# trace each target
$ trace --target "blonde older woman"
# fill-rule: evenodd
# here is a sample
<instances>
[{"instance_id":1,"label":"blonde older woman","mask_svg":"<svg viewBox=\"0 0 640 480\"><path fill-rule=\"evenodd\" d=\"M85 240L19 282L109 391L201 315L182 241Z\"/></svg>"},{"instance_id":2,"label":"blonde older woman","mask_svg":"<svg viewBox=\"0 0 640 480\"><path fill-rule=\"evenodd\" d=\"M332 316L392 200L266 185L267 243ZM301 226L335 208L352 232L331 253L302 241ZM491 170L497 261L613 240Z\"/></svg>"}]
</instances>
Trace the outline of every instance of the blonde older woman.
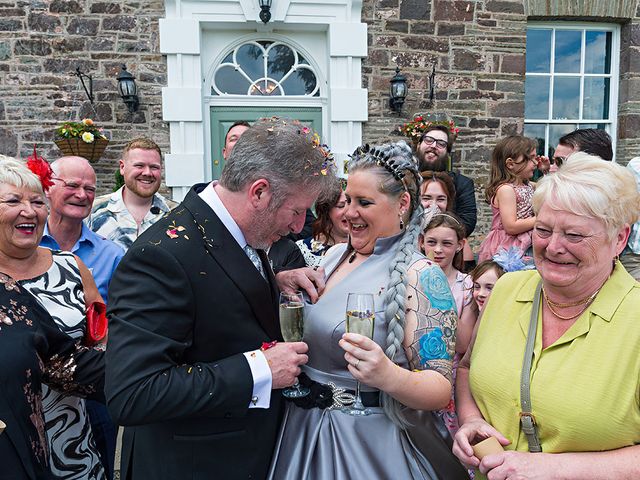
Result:
<instances>
[{"instance_id":1,"label":"blonde older woman","mask_svg":"<svg viewBox=\"0 0 640 480\"><path fill-rule=\"evenodd\" d=\"M533 235L534 258L537 270L506 274L498 282L484 310L475 341L458 370L458 405L461 427L455 438L454 453L466 464L476 467L491 480L510 479L623 479L640 478L640 356L637 349L640 344L640 287L617 260L629 237L630 226L639 218L640 198L632 175L621 166L581 153L574 155L556 174L545 177L538 185L533 200L536 219ZM474 456L471 444L490 435L496 437L507 451L486 456L481 460ZM527 337L532 340L532 352L527 351Z\"/></svg>"},{"instance_id":2,"label":"blonde older woman","mask_svg":"<svg viewBox=\"0 0 640 480\"><path fill-rule=\"evenodd\" d=\"M50 479L55 478L99 479L105 477L97 455L93 450L90 427L84 412L84 403L76 395L95 395L102 399L104 362L102 353L79 345L65 332L74 329L82 331L84 306L77 303L84 298L80 274L91 276L83 265L77 264L71 272L64 271L58 266L57 253L38 247L47 217L47 205L40 180L21 163L13 159L0 156L0 386L0 420L6 424L6 429L0 437L0 478ZM99 298L95 284L86 296ZM70 253L63 257L71 264Z\"/></svg>"}]
</instances>

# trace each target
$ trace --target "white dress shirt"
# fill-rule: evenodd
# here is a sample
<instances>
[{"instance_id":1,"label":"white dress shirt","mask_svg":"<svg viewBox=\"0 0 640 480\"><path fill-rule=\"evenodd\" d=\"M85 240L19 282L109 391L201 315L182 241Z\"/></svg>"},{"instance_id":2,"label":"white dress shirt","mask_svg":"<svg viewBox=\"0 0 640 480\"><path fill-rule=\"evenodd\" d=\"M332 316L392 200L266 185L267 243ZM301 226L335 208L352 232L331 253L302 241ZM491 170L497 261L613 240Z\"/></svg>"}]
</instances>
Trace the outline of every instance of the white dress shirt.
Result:
<instances>
[{"instance_id":1,"label":"white dress shirt","mask_svg":"<svg viewBox=\"0 0 640 480\"><path fill-rule=\"evenodd\" d=\"M243 354L247 360L250 367L253 378L253 389L252 396L249 408L269 408L272 385L272 376L268 363L264 354L261 350L250 351ZM241 230L224 205L213 187L217 182L212 182L199 193L200 198L211 208L221 221L225 227L237 242L242 250L247 244L246 240Z\"/></svg>"}]
</instances>

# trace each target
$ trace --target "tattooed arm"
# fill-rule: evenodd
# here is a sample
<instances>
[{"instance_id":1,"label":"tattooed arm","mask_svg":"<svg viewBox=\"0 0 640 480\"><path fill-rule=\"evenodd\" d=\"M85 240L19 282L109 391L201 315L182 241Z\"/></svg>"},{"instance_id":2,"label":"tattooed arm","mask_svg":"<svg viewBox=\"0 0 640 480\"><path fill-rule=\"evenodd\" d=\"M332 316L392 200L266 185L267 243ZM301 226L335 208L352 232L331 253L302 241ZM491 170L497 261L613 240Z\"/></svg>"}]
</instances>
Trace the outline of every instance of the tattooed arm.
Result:
<instances>
[{"instance_id":1,"label":"tattooed arm","mask_svg":"<svg viewBox=\"0 0 640 480\"><path fill-rule=\"evenodd\" d=\"M377 344L365 337L346 334L340 344L347 352L345 358L350 364L348 368L355 378L367 385L375 387L386 392L408 407L423 410L435 410L443 408L448 404L451 394L452 357L454 352L456 319L454 302L446 278L439 267L425 259L414 263L407 271L408 279L406 298L406 314L405 337L403 343L409 364L409 369L402 368L391 361Z\"/></svg>"}]
</instances>

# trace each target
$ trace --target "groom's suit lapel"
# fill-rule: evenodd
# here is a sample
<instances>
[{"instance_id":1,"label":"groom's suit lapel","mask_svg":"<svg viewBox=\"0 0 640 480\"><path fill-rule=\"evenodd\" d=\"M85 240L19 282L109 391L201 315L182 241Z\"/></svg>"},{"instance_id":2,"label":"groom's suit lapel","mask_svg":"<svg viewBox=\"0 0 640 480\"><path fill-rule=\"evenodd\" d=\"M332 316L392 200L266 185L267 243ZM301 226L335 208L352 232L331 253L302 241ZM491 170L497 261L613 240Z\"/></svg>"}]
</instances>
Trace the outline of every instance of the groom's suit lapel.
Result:
<instances>
[{"instance_id":1,"label":"groom's suit lapel","mask_svg":"<svg viewBox=\"0 0 640 480\"><path fill-rule=\"evenodd\" d=\"M197 194L195 185L188 193L183 204L193 217L207 252L220 266L243 294L251 308L256 318L270 339L280 339L279 325L274 298L275 282L268 262L265 269L269 279L268 285L250 260L220 220L211 209ZM215 278L211 283L215 286Z\"/></svg>"}]
</instances>

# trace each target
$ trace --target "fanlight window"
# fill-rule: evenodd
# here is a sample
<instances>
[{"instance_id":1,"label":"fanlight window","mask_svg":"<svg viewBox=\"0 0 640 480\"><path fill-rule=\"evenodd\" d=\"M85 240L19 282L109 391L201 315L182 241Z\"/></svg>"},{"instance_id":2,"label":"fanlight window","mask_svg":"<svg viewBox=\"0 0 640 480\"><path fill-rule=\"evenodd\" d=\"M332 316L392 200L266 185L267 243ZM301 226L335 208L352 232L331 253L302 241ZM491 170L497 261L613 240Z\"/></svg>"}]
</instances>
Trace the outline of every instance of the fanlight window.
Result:
<instances>
[{"instance_id":1,"label":"fanlight window","mask_svg":"<svg viewBox=\"0 0 640 480\"><path fill-rule=\"evenodd\" d=\"M211 95L298 96L319 96L319 88L316 75L311 65L301 54L289 46L282 43L271 41L251 41L237 47L225 57L215 70L211 88Z\"/></svg>"}]
</instances>

